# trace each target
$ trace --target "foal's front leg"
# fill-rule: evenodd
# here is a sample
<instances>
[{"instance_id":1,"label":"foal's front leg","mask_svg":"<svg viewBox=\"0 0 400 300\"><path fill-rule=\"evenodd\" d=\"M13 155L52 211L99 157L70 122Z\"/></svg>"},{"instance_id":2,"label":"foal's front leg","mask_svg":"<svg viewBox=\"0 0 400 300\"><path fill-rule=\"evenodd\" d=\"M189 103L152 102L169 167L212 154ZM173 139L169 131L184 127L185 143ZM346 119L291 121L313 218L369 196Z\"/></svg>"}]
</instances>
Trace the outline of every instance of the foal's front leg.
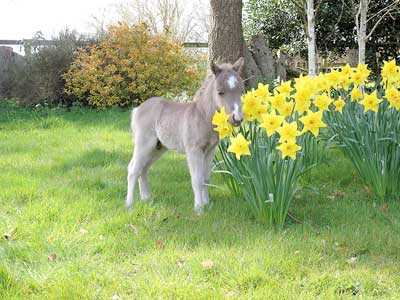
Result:
<instances>
[{"instance_id":1,"label":"foal's front leg","mask_svg":"<svg viewBox=\"0 0 400 300\"><path fill-rule=\"evenodd\" d=\"M202 214L204 206L204 202L203 198L205 194L204 189L208 188L204 185L205 181L205 174L204 170L205 164L204 165L205 159L205 155L203 151L199 149L194 149L187 152L187 157L189 169L191 175L191 179L194 196L194 209L197 214Z\"/></svg>"},{"instance_id":2,"label":"foal's front leg","mask_svg":"<svg viewBox=\"0 0 400 300\"><path fill-rule=\"evenodd\" d=\"M205 185L210 183L211 172L212 168L212 162L215 155L215 148L214 148L210 150L205 154L203 170L204 181L203 198L202 196L203 205L205 206L209 204L209 196L208 187L209 186Z\"/></svg>"}]
</instances>

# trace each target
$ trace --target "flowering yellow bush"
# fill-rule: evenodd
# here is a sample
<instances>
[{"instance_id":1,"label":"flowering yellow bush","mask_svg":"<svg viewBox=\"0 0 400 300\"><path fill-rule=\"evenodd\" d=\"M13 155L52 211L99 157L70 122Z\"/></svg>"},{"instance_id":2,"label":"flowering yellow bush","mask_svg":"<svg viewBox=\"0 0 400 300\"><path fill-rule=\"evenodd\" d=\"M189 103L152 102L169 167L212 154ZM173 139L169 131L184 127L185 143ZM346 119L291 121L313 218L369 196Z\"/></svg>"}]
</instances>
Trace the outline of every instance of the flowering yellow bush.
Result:
<instances>
[{"instance_id":1,"label":"flowering yellow bush","mask_svg":"<svg viewBox=\"0 0 400 300\"><path fill-rule=\"evenodd\" d=\"M284 82L272 89L267 85L259 84L257 89L249 90L242 98L245 122L238 130L234 130L228 123L229 116L223 111L215 113L213 124L221 139L220 148L223 164L219 164L223 174L229 178L228 185L235 193L242 195L249 204L253 212L261 221L271 225L283 226L292 199L297 191L300 177L311 168L317 165L322 147L318 147L320 133L322 129L326 140L333 140L348 157L366 183L370 185L378 198L383 200L400 195L400 132L399 128L400 112L400 67L393 61L383 63L380 82L368 82L370 72L366 65L359 65L356 69L347 65L340 69L313 77L303 76L291 81Z\"/></svg>"},{"instance_id":2,"label":"flowering yellow bush","mask_svg":"<svg viewBox=\"0 0 400 300\"><path fill-rule=\"evenodd\" d=\"M202 77L193 58L185 52L182 46L177 42L173 41L162 35L151 35L144 24L131 27L121 24L109 27L109 33L100 43L77 51L73 62L68 72L63 75L66 82L66 93L75 96L81 102L100 108L115 106L123 106L131 103L139 104L148 98L154 96L174 96L184 92L190 95L194 93L199 81Z\"/></svg>"}]
</instances>

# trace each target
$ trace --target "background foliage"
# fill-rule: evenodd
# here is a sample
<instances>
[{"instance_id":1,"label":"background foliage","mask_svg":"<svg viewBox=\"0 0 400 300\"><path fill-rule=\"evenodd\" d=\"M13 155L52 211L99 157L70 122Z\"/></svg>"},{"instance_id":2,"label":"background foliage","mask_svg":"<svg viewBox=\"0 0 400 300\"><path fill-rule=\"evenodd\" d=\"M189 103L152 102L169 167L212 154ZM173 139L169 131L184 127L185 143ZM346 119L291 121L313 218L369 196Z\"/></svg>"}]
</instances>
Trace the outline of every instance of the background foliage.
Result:
<instances>
[{"instance_id":1,"label":"background foliage","mask_svg":"<svg viewBox=\"0 0 400 300\"><path fill-rule=\"evenodd\" d=\"M120 24L109 27L109 33L100 43L77 51L75 58L69 70L64 76L66 83L66 94L76 97L79 102L99 108L103 108L115 106L124 106L132 103L138 104L153 96L175 96L185 92L189 95L193 94L198 85L200 79L203 75L200 71L193 57L186 53L179 43L168 38L164 35L152 35L144 24L130 27L126 25Z\"/></svg>"},{"instance_id":2,"label":"background foliage","mask_svg":"<svg viewBox=\"0 0 400 300\"><path fill-rule=\"evenodd\" d=\"M299 53L305 57L307 52L306 40L303 27L303 15L295 6L291 0L248 0L244 8L244 32L247 37L261 32L267 37L270 47L274 49L282 48L291 53ZM333 0L322 0L316 2L316 42L319 56L343 55L347 49L356 49L357 45L355 23L350 0L337 1ZM398 50L400 46L400 36L392 33L400 31L400 18L395 14L383 19L367 42L367 63L377 71L379 63L390 58L395 58L399 56ZM390 0L375 0L370 6L370 15L374 16L391 2ZM375 19L370 21L369 29L372 25Z\"/></svg>"},{"instance_id":3,"label":"background foliage","mask_svg":"<svg viewBox=\"0 0 400 300\"><path fill-rule=\"evenodd\" d=\"M40 103L58 104L61 103L68 104L71 100L64 92L64 81L61 75L67 71L73 59L73 54L76 49L88 42L75 31L71 31L66 29L53 38L53 45L44 47L34 44L41 39L40 35L36 36L31 45L33 52L31 55L27 55L23 60L13 64L8 67L8 76L6 85L8 92L7 97L16 97L22 104L29 105Z\"/></svg>"}]
</instances>

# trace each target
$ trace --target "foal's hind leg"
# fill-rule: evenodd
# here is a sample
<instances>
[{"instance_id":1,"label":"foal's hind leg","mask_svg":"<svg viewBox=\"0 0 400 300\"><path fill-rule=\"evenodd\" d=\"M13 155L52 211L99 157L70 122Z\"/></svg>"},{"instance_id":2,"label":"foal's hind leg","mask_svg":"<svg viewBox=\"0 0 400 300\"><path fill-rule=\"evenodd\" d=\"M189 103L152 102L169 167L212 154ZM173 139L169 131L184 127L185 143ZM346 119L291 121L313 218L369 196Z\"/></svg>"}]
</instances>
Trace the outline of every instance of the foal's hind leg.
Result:
<instances>
[{"instance_id":1,"label":"foal's hind leg","mask_svg":"<svg viewBox=\"0 0 400 300\"><path fill-rule=\"evenodd\" d=\"M128 166L128 178L127 176L128 185L126 201L126 207L131 208L134 200L135 186L138 179L142 174L147 165L151 162L152 158L152 151L156 148L157 142L157 137L150 137L142 135L138 132L135 136L135 147L133 156Z\"/></svg>"},{"instance_id":2,"label":"foal's hind leg","mask_svg":"<svg viewBox=\"0 0 400 300\"><path fill-rule=\"evenodd\" d=\"M150 160L144 168L139 178L139 187L141 199L146 201L150 199L151 195L149 190L148 181L148 171L153 163L157 161L166 151L166 148L155 148L152 152L150 156L152 156Z\"/></svg>"}]
</instances>

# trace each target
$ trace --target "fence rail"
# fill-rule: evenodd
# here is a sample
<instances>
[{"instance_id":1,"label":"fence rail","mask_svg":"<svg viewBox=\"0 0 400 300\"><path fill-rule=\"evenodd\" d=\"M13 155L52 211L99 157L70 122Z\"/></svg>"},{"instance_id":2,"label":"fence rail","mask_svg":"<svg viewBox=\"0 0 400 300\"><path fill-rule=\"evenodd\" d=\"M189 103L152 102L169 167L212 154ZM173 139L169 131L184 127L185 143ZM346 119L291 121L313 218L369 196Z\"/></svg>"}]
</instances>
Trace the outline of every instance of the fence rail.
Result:
<instances>
[{"instance_id":1,"label":"fence rail","mask_svg":"<svg viewBox=\"0 0 400 300\"><path fill-rule=\"evenodd\" d=\"M55 42L54 40L34 40L30 39L16 40L1 40L0 38L0 46L5 45L24 46L24 48L25 54L30 53L30 50L33 43L36 46L50 46L56 43ZM185 42L181 44L184 46L182 47L189 48L208 48L208 43L206 42Z\"/></svg>"}]
</instances>

